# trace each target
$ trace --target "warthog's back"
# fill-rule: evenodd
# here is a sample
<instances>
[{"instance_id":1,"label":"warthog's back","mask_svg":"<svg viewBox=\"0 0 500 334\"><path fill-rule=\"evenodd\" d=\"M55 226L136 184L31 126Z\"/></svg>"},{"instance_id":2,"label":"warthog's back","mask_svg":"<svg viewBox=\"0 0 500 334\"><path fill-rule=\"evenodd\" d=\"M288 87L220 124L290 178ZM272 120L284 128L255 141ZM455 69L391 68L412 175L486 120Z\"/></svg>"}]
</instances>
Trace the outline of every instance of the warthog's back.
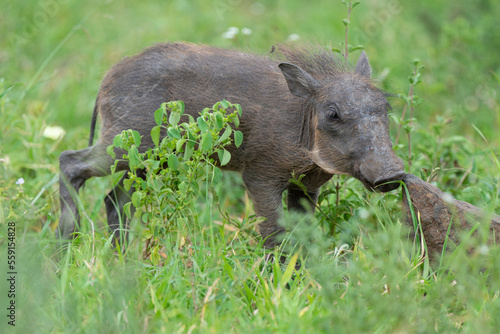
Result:
<instances>
[{"instance_id":1,"label":"warthog's back","mask_svg":"<svg viewBox=\"0 0 500 334\"><path fill-rule=\"evenodd\" d=\"M113 109L142 106L150 110L159 107L158 102L164 102L170 100L182 100L193 109L198 109L208 106L222 98L231 99L235 103L250 101L263 101L272 108L281 94L284 98L290 95L287 89L286 84L277 62L267 57L247 54L238 51L221 49L197 45L176 43L174 44L160 44L150 48L135 57L127 58L112 68L103 82L99 96L100 113L105 117L106 112Z\"/></svg>"},{"instance_id":2,"label":"warthog's back","mask_svg":"<svg viewBox=\"0 0 500 334\"><path fill-rule=\"evenodd\" d=\"M248 54L234 50L229 50L191 44L173 43L153 46L137 56L127 58L112 68L105 78L98 96L97 108L103 122L102 132L100 140L111 144L113 138L123 130L131 128L139 131L143 136L142 150L152 145L148 131L155 125L153 113L164 102L174 100L184 100L187 114L196 115L204 108L224 99L240 104L244 111L241 120L241 128L246 138L245 147L252 142L251 132L260 131L270 140L276 134L296 141L300 133L301 110L294 110L298 99L290 94L285 80L277 62L266 56ZM283 141L276 138L275 143L281 145Z\"/></svg>"}]
</instances>

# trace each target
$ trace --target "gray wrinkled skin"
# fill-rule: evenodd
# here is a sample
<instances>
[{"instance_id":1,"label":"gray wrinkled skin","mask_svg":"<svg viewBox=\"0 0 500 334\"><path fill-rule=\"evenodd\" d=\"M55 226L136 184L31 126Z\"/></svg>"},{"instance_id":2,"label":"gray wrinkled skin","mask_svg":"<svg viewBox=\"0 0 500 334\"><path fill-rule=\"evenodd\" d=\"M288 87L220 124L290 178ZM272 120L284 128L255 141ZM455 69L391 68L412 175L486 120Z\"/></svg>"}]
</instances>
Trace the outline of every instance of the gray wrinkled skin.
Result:
<instances>
[{"instance_id":1,"label":"gray wrinkled skin","mask_svg":"<svg viewBox=\"0 0 500 334\"><path fill-rule=\"evenodd\" d=\"M275 236L284 229L277 224L282 207L282 192L288 190L288 208L302 210L301 200L309 198L301 190L289 184L292 173L305 175L302 181L307 188L309 197L316 202L319 187L337 173L352 175L358 179L370 190L390 191L398 187L399 183L385 184L403 178L403 164L394 154L388 132L388 103L382 92L373 86L369 78L371 69L364 51L352 72L344 68L343 62L330 52L317 47L291 49L283 46L268 57L192 44L173 43L157 45L134 57L127 58L113 67L105 77L96 100L91 131L91 145L97 114L100 114L103 124L100 137L95 145L76 151L63 151L60 157L60 182L61 214L57 235L66 239L70 238L80 220L76 203L79 188L91 177L108 175L114 162L105 149L122 130L131 129L139 131L143 137L140 150L144 151L153 145L150 136L150 130L155 125L153 114L163 101L180 100L185 102L186 112L196 117L203 108L223 99L241 104L243 111L240 128L244 135L244 142L240 148L230 147L232 159L225 169L240 172L253 202L257 215L267 218L259 227L266 246L273 247L277 242ZM123 189L123 179L105 198L108 220L111 231L118 229L123 219L123 204L129 201L130 193ZM128 164L121 162L116 170L128 170Z\"/></svg>"}]
</instances>

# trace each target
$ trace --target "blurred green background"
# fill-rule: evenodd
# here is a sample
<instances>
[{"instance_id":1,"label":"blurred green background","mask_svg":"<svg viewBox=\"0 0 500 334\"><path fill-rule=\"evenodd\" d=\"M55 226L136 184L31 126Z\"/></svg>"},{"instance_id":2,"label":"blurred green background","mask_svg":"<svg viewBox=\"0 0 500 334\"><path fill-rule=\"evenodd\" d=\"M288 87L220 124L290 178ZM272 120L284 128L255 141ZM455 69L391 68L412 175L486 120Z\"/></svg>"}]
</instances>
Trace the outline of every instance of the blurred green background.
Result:
<instances>
[{"instance_id":1,"label":"blurred green background","mask_svg":"<svg viewBox=\"0 0 500 334\"><path fill-rule=\"evenodd\" d=\"M295 43L314 41L337 48L345 37L346 6L339 0L276 0L214 0L128 1L25 0L0 3L0 222L17 221L20 300L19 324L31 331L90 332L159 331L181 322L177 332L185 332L199 320L198 332L207 332L206 320L213 332L242 331L251 325L269 332L330 331L333 325L341 332L453 332L463 328L472 332L492 332L499 327L498 247L471 255L466 246L435 272L420 269L422 262L403 244L399 191L381 196L367 192L357 180L333 178L343 186L340 204L328 208L339 214L329 222L341 231L328 235L316 225L310 225L319 254L336 249L333 258L325 255L309 275L305 268L288 290L276 285L270 289L264 279L249 283L262 305L258 305L237 288L259 276L260 254L248 241L226 242L224 233L215 249L202 247L192 254L169 244L166 251L169 257L164 268L141 258L139 249L128 254L126 260L109 250L102 198L113 182L112 178L90 179L82 195L87 215L82 234L72 245L73 249L51 252L54 228L60 215L57 183L60 152L87 147L93 105L103 77L113 64L158 42L184 41L236 48L266 54L273 45L296 39ZM456 197L500 214L499 110L500 58L500 2L495 0L465 1L436 1L382 0L363 2L353 10L349 31L349 44L365 46L378 85L392 94L408 94L413 59L418 58L425 67L415 93L422 102L415 108L412 136L412 153L410 158L404 134L395 151L415 174L428 177L436 167L442 170L433 182ZM218 188L222 209L246 221L251 211L237 176L226 174ZM205 292L213 288L218 298L205 314ZM394 96L392 116L400 118L405 102ZM212 222L202 215L198 226L203 236ZM255 233L241 232L242 240L258 240ZM351 246L344 254L335 248L345 241ZM238 256L230 258L226 246L235 247ZM230 27L238 27L238 34L226 39ZM97 238L90 230L89 220L96 222ZM394 141L398 128L393 120L390 129ZM349 60L354 64L361 51L352 53ZM6 224L0 224L0 234L6 236ZM282 273L278 264L272 273ZM7 257L0 251L0 263ZM64 137L56 136L63 129Z\"/></svg>"}]
</instances>

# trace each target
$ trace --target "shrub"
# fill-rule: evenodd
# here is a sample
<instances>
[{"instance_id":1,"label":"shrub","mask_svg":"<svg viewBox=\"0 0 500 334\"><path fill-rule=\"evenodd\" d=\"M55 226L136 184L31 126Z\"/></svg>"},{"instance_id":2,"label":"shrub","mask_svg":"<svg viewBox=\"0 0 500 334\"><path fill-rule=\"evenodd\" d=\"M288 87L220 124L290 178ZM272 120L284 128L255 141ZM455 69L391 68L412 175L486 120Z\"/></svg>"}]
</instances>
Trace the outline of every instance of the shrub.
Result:
<instances>
[{"instance_id":1,"label":"shrub","mask_svg":"<svg viewBox=\"0 0 500 334\"><path fill-rule=\"evenodd\" d=\"M202 182L217 182L223 174L218 166L223 166L229 163L232 154L225 148L232 143L237 147L241 145L244 135L231 126L238 127L242 110L240 106L224 100L215 104L210 108L203 109L196 120L190 115L184 115L184 102L176 101L164 103L154 114L156 125L151 131L151 137L155 145L142 154L138 149L141 143L141 136L136 130L126 130L114 138L113 145L108 146L108 153L115 157L114 148L119 148L126 152L121 159L128 160L130 171L124 184L126 189L135 188L131 201L123 207L128 218L137 217L147 226L142 233L147 245L144 254L151 256L154 263L160 248L160 240L175 227L181 228L193 220L196 213L192 211L192 202L196 200ZM187 118L188 122L181 122L181 118ZM115 161L114 171L119 160Z\"/></svg>"}]
</instances>

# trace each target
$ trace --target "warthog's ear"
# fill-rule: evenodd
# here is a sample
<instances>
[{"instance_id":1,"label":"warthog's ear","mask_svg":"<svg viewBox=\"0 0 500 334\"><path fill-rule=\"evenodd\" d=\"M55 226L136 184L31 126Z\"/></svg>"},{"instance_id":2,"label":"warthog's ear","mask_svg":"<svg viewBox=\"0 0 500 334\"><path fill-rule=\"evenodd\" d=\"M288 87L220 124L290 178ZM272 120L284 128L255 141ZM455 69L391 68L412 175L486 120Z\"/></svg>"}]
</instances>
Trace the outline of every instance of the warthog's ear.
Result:
<instances>
[{"instance_id":1,"label":"warthog's ear","mask_svg":"<svg viewBox=\"0 0 500 334\"><path fill-rule=\"evenodd\" d=\"M356 64L354 73L362 76L369 77L371 76L371 69L368 58L365 52L363 51L360 56Z\"/></svg>"},{"instance_id":2,"label":"warthog's ear","mask_svg":"<svg viewBox=\"0 0 500 334\"><path fill-rule=\"evenodd\" d=\"M321 85L319 81L318 81L309 74L301 69L295 65L288 63L280 63L279 67L283 73L287 82L289 90L293 95L304 98L309 98Z\"/></svg>"}]
</instances>

